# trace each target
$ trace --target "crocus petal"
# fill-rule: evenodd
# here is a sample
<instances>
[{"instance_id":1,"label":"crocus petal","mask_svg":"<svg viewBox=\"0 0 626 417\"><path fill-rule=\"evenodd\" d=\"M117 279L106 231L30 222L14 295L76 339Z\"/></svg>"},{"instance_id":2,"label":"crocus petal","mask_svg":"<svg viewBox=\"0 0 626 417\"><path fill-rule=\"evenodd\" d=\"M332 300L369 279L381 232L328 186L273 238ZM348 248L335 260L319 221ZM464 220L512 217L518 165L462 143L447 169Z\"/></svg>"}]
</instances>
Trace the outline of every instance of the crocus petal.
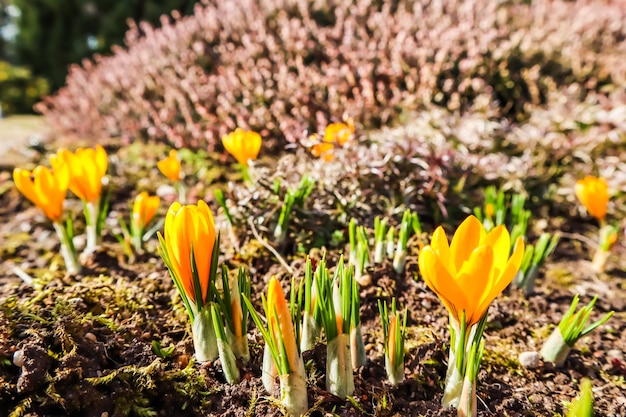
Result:
<instances>
[{"instance_id":1,"label":"crocus petal","mask_svg":"<svg viewBox=\"0 0 626 417\"><path fill-rule=\"evenodd\" d=\"M463 221L454 234L450 247L452 261L455 266L455 270L458 271L461 269L462 265L470 256L472 252L479 244L484 237L485 233L483 226L477 218L473 216L470 216Z\"/></svg>"},{"instance_id":2,"label":"crocus petal","mask_svg":"<svg viewBox=\"0 0 626 417\"><path fill-rule=\"evenodd\" d=\"M479 321L484 313L480 308L479 301L483 295L490 292L493 282L490 278L494 258L493 249L489 246L480 246L471 253L470 257L463 265L461 271L459 271L457 279L458 286L464 290L465 298L468 303L467 305L456 305L457 309L466 311L466 320L467 326L471 326Z\"/></svg>"},{"instance_id":3,"label":"crocus petal","mask_svg":"<svg viewBox=\"0 0 626 417\"><path fill-rule=\"evenodd\" d=\"M524 253L524 244L522 236L517 238L514 251L499 276L495 276L490 282L491 284L487 291L483 295L480 300L477 309L484 313L496 297L510 284L520 268Z\"/></svg>"},{"instance_id":4,"label":"crocus petal","mask_svg":"<svg viewBox=\"0 0 626 417\"><path fill-rule=\"evenodd\" d=\"M294 370L298 369L298 353L294 330L290 312L281 286L278 280L274 277L272 277L269 284L268 291L267 304L270 311L266 313L268 316L268 321L274 323L273 326L279 325L282 336L282 342L284 345L290 370ZM281 342L278 337L278 333L274 332L274 337L279 347Z\"/></svg>"},{"instance_id":5,"label":"crocus petal","mask_svg":"<svg viewBox=\"0 0 626 417\"><path fill-rule=\"evenodd\" d=\"M448 241L443 227L439 226L434 232L432 236L430 245L436 253L439 258L448 271L452 276L456 275L456 266L452 261L452 257Z\"/></svg>"},{"instance_id":6,"label":"crocus petal","mask_svg":"<svg viewBox=\"0 0 626 417\"><path fill-rule=\"evenodd\" d=\"M31 172L27 170L16 168L13 173L13 178L17 188L25 197L33 203L37 205L37 198L36 193L34 189L34 184L31 178Z\"/></svg>"},{"instance_id":7,"label":"crocus petal","mask_svg":"<svg viewBox=\"0 0 626 417\"><path fill-rule=\"evenodd\" d=\"M426 246L420 251L418 259L418 266L424 280L428 286L440 299L451 315L460 321L460 315L461 311L456 306L467 306L467 298L456 282L454 277L450 275L447 269L440 260L435 252L430 246Z\"/></svg>"},{"instance_id":8,"label":"crocus petal","mask_svg":"<svg viewBox=\"0 0 626 417\"><path fill-rule=\"evenodd\" d=\"M499 225L489 232L486 237L484 244L491 247L493 250L493 272L497 277L503 270L509 257L510 249L510 236L505 226Z\"/></svg>"}]
</instances>

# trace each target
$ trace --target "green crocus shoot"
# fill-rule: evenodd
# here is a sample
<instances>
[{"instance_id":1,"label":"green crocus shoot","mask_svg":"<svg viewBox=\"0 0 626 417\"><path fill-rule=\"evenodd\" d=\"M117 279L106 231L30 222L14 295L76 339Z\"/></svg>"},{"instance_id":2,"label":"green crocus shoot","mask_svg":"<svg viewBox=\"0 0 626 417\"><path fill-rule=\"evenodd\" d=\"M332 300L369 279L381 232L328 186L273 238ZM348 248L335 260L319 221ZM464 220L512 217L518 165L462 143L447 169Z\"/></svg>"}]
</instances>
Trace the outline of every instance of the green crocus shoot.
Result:
<instances>
[{"instance_id":1,"label":"green crocus shoot","mask_svg":"<svg viewBox=\"0 0 626 417\"><path fill-rule=\"evenodd\" d=\"M357 261L357 223L355 218L352 218L348 224L349 240L349 245L350 249L349 256L349 264L356 265Z\"/></svg>"},{"instance_id":2,"label":"green crocus shoot","mask_svg":"<svg viewBox=\"0 0 626 417\"><path fill-rule=\"evenodd\" d=\"M575 399L571 404L569 408L566 417L593 417L594 415L592 383L588 378L582 378L580 385L580 396Z\"/></svg>"},{"instance_id":3,"label":"green crocus shoot","mask_svg":"<svg viewBox=\"0 0 626 417\"><path fill-rule=\"evenodd\" d=\"M587 324L594 306L597 300L597 295L585 306L576 312L579 300L578 294L576 294L573 299L569 309L565 314L558 325L542 347L540 354L544 361L552 362L557 366L563 365L571 349L578 340L608 321L614 313L613 311L609 312L599 320L587 326Z\"/></svg>"},{"instance_id":4,"label":"green crocus shoot","mask_svg":"<svg viewBox=\"0 0 626 417\"><path fill-rule=\"evenodd\" d=\"M477 417L477 405L476 386L477 378L484 349L484 341L481 337L473 340L467 353L467 359L465 373L457 415L460 417Z\"/></svg>"},{"instance_id":5,"label":"green crocus shoot","mask_svg":"<svg viewBox=\"0 0 626 417\"><path fill-rule=\"evenodd\" d=\"M311 259L307 257L305 271L305 278L298 297L305 298L298 303L303 304L302 315L302 322L300 336L300 350L303 352L307 350L313 349L320 336L322 324L321 317L322 304L319 300L321 299L320 294L327 286L326 282L329 280L329 274L324 257L318 263L314 274L312 268Z\"/></svg>"},{"instance_id":6,"label":"green crocus shoot","mask_svg":"<svg viewBox=\"0 0 626 417\"><path fill-rule=\"evenodd\" d=\"M266 324L264 324L246 296L244 299L253 320L260 331L266 344L266 354L270 357L280 381L280 401L289 416L298 417L305 415L308 410L308 404L304 364L298 347L297 338L292 320L292 316L280 284L276 278L272 277L269 284L267 299L263 298L263 306L266 316ZM263 372L268 371L264 368Z\"/></svg>"},{"instance_id":7,"label":"green crocus shoot","mask_svg":"<svg viewBox=\"0 0 626 417\"><path fill-rule=\"evenodd\" d=\"M351 319L353 308L353 276L350 268L344 268L343 258L341 258L336 270L334 279L329 288L325 291L326 295L322 312L322 320L327 340L326 388L329 392L342 398L352 395L354 391L354 380L352 368L350 339Z\"/></svg>"},{"instance_id":8,"label":"green crocus shoot","mask_svg":"<svg viewBox=\"0 0 626 417\"><path fill-rule=\"evenodd\" d=\"M393 260L393 267L396 272L399 273L403 272L406 264L406 257L408 253L408 248L407 246L409 238L414 234L421 233L421 225L417 213L413 213L407 209L403 214L398 235L398 240Z\"/></svg>"},{"instance_id":9,"label":"green crocus shoot","mask_svg":"<svg viewBox=\"0 0 626 417\"><path fill-rule=\"evenodd\" d=\"M396 301L393 297L390 312L386 302L378 301L378 305L382 324L384 337L383 341L385 356L385 367L388 379L391 384L395 386L404 381L404 346L406 331L407 314L406 310L401 318L396 311Z\"/></svg>"},{"instance_id":10,"label":"green crocus shoot","mask_svg":"<svg viewBox=\"0 0 626 417\"><path fill-rule=\"evenodd\" d=\"M380 264L383 262L385 255L385 240L387 231L386 230L387 223L386 219L382 219L377 216L374 221L375 238L374 239L374 263Z\"/></svg>"},{"instance_id":11,"label":"green crocus shoot","mask_svg":"<svg viewBox=\"0 0 626 417\"><path fill-rule=\"evenodd\" d=\"M223 371L226 379L229 384L234 384L240 381L240 375L237 367L235 355L232 348L225 331L225 324L221 313L217 304L213 303L211 306L211 311L216 338L219 358L222 365Z\"/></svg>"},{"instance_id":12,"label":"green crocus shoot","mask_svg":"<svg viewBox=\"0 0 626 417\"><path fill-rule=\"evenodd\" d=\"M360 306L359 287L356 278L352 280L351 309L350 341L352 365L354 370L355 369L366 364L366 356L363 337L362 334L362 327L360 319ZM344 272L346 275L350 271ZM347 267L351 269L351 265Z\"/></svg>"},{"instance_id":13,"label":"green crocus shoot","mask_svg":"<svg viewBox=\"0 0 626 417\"><path fill-rule=\"evenodd\" d=\"M287 236L288 227L294 207L302 207L314 189L315 184L315 180L311 179L308 175L304 175L296 189L288 189L285 195L278 222L274 230L274 236L278 243L283 243Z\"/></svg>"},{"instance_id":14,"label":"green crocus shoot","mask_svg":"<svg viewBox=\"0 0 626 417\"><path fill-rule=\"evenodd\" d=\"M249 362L250 357L247 337L248 323L248 310L245 304L243 304L243 296L249 297L251 284L244 268L240 266L236 277L229 279L229 273L227 268L224 264L222 267L222 291L221 296L216 290L216 300L219 305L222 316L226 327L225 331L235 357L240 359L245 363Z\"/></svg>"},{"instance_id":15,"label":"green crocus shoot","mask_svg":"<svg viewBox=\"0 0 626 417\"><path fill-rule=\"evenodd\" d=\"M543 233L539 238L534 246L530 245L526 245L524 255L520 269L514 279L513 283L516 287L524 289L526 295L530 294L534 291L535 283L539 270L546 260L555 250L560 237L557 233L551 236L547 233Z\"/></svg>"}]
</instances>

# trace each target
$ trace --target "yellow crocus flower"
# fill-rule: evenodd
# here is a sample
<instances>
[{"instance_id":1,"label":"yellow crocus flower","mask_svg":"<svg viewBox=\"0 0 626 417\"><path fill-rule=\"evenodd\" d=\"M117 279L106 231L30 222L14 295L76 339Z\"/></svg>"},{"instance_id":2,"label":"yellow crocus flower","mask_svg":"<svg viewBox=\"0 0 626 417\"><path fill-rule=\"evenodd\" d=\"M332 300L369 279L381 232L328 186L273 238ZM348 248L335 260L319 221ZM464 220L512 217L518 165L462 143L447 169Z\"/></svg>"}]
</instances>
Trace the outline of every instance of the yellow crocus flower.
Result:
<instances>
[{"instance_id":1,"label":"yellow crocus flower","mask_svg":"<svg viewBox=\"0 0 626 417\"><path fill-rule=\"evenodd\" d=\"M584 179L577 181L575 188L575 193L580 202L584 205L590 215L603 222L606 216L609 197L608 185L605 179L592 176L586 176Z\"/></svg>"},{"instance_id":2,"label":"yellow crocus flower","mask_svg":"<svg viewBox=\"0 0 626 417\"><path fill-rule=\"evenodd\" d=\"M177 156L177 150L170 150L168 157L156 163L160 171L170 180L175 182L180 180L181 176L181 164Z\"/></svg>"},{"instance_id":3,"label":"yellow crocus flower","mask_svg":"<svg viewBox=\"0 0 626 417\"><path fill-rule=\"evenodd\" d=\"M135 198L132 213L134 225L142 231L148 223L153 219L160 205L160 196L149 196L147 192L142 192Z\"/></svg>"},{"instance_id":4,"label":"yellow crocus flower","mask_svg":"<svg viewBox=\"0 0 626 417\"><path fill-rule=\"evenodd\" d=\"M270 281L268 290L267 303L269 311L267 313L268 327L276 342L276 346L284 345L284 351L287 356L290 372L294 372L299 370L299 358L293 325L289 308L279 281L273 276ZM279 349L282 355L282 349ZM280 333L277 329L280 328Z\"/></svg>"},{"instance_id":5,"label":"yellow crocus flower","mask_svg":"<svg viewBox=\"0 0 626 417\"><path fill-rule=\"evenodd\" d=\"M236 130L226 135L222 136L222 143L226 151L228 151L238 162L241 166L248 166L250 160L255 160L260 152L262 141L262 139L259 133L252 131L245 131L238 127Z\"/></svg>"},{"instance_id":6,"label":"yellow crocus flower","mask_svg":"<svg viewBox=\"0 0 626 417\"><path fill-rule=\"evenodd\" d=\"M207 204L202 200L196 205L182 205L178 202L174 202L169 209L166 216L164 228L164 234L165 248L171 264L173 277L184 291L188 299L192 301L197 305L196 290L192 273L191 256L193 250L196 271L198 275L203 305L206 301L209 284L211 259L216 240L216 233L213 216Z\"/></svg>"},{"instance_id":7,"label":"yellow crocus flower","mask_svg":"<svg viewBox=\"0 0 626 417\"><path fill-rule=\"evenodd\" d=\"M102 179L106 174L108 166L107 154L102 146L98 145L94 148L79 148L73 153L66 149L60 149L57 154L50 157L51 166L56 170L64 163L68 166L70 174L70 182L69 187L72 192L82 200L89 203L94 203L98 201L101 195L102 183Z\"/></svg>"},{"instance_id":8,"label":"yellow crocus flower","mask_svg":"<svg viewBox=\"0 0 626 417\"><path fill-rule=\"evenodd\" d=\"M519 269L524 253L523 239L518 236L513 253L510 257L510 234L502 224L487 233L477 217L469 216L457 229L449 246L443 227L438 227L432 236L431 243L420 251L418 262L420 271L426 283L438 296L456 322L461 323L464 311L467 329L479 322L492 302L510 283Z\"/></svg>"},{"instance_id":9,"label":"yellow crocus flower","mask_svg":"<svg viewBox=\"0 0 626 417\"><path fill-rule=\"evenodd\" d=\"M13 173L14 182L21 193L36 206L41 209L48 218L55 223L60 223L62 219L63 209L63 205L70 182L70 174L67 165L62 165L52 171L44 166L38 166L32 172L24 169L16 168Z\"/></svg>"},{"instance_id":10,"label":"yellow crocus flower","mask_svg":"<svg viewBox=\"0 0 626 417\"><path fill-rule=\"evenodd\" d=\"M334 157L334 144L326 142L322 142L316 144L311 147L311 154L316 157L322 157L326 161L331 161Z\"/></svg>"},{"instance_id":11,"label":"yellow crocus flower","mask_svg":"<svg viewBox=\"0 0 626 417\"><path fill-rule=\"evenodd\" d=\"M324 142L331 143L335 143L341 146L345 144L354 134L354 127L352 123L347 124L345 123L330 123L326 128L324 132Z\"/></svg>"}]
</instances>

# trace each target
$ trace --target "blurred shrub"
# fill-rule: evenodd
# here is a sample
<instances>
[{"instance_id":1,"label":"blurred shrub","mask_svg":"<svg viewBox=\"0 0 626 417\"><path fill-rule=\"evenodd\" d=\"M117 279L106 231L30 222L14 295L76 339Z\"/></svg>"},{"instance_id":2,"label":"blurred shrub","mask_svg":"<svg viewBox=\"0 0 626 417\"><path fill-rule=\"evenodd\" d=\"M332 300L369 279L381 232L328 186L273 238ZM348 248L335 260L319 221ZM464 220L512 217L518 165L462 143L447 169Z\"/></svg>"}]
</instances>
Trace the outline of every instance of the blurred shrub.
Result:
<instances>
[{"instance_id":1,"label":"blurred shrub","mask_svg":"<svg viewBox=\"0 0 626 417\"><path fill-rule=\"evenodd\" d=\"M523 120L531 107L543 104L550 93L576 82L582 95L625 82L626 8L623 1L596 0L535 2L491 0L410 1L346 0L207 0L188 17L162 17L162 27L156 30L146 23L130 29L126 36L127 48L115 48L113 57L98 57L72 68L66 87L37 106L58 134L97 138L116 135L126 140L145 138L169 141L177 146L213 146L220 135L238 126L259 131L266 136L294 141L346 113L367 128L391 123L401 113L419 109L426 104L436 104L457 112L472 108L490 113L490 117Z\"/></svg>"},{"instance_id":2,"label":"blurred shrub","mask_svg":"<svg viewBox=\"0 0 626 417\"><path fill-rule=\"evenodd\" d=\"M17 61L28 65L36 75L40 75L49 79L54 89L63 85L69 64L76 63L94 53L108 53L113 44L122 44L125 33L128 29L127 19L158 23L160 15L175 9L188 14L192 12L195 0L125 0L121 1L103 0L12 0L14 5L21 11L17 23L19 31L13 46Z\"/></svg>"},{"instance_id":3,"label":"blurred shrub","mask_svg":"<svg viewBox=\"0 0 626 417\"><path fill-rule=\"evenodd\" d=\"M22 67L13 66L6 61L0 61L0 107L3 114L29 113L33 113L33 105L49 92L49 86L46 80L40 77L34 77L29 69Z\"/></svg>"}]
</instances>

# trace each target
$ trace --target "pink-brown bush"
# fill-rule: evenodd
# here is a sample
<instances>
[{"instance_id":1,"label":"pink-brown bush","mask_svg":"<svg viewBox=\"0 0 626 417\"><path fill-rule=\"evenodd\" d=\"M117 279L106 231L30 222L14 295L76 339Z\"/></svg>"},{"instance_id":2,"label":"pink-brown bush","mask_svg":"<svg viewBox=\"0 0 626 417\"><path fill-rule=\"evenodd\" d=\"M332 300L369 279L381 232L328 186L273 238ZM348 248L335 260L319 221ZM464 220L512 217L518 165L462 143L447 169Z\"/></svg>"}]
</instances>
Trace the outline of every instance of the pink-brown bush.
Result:
<instances>
[{"instance_id":1,"label":"pink-brown bush","mask_svg":"<svg viewBox=\"0 0 626 417\"><path fill-rule=\"evenodd\" d=\"M400 114L433 103L452 109L491 108L490 115L518 120L527 117L529 106L542 104L550 92L570 83L581 84L581 94L626 82L626 64L617 58L626 52L626 1L550 1L527 4L518 1L484 0L423 0L415 1L337 0L207 0L189 17L162 17L162 28L132 24L126 38L127 48L115 47L111 57L98 57L71 68L65 87L35 107L44 115L57 135L91 138L120 137L126 141L142 138L168 141L176 146L213 147L218 137L237 126L261 131L264 137L294 141L347 113L366 128L390 124Z\"/></svg>"}]
</instances>

